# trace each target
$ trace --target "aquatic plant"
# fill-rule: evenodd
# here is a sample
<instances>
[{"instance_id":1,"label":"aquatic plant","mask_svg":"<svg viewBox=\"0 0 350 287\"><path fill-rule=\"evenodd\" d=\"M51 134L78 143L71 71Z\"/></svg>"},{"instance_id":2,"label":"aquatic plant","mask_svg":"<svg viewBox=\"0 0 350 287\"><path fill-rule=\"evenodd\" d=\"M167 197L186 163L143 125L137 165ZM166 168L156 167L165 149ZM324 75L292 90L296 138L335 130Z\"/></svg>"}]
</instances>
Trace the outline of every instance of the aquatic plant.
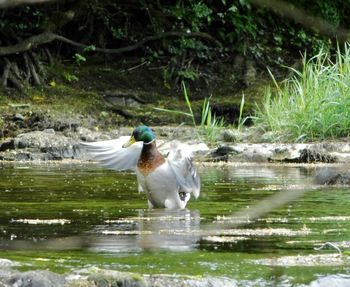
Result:
<instances>
[{"instance_id":1,"label":"aquatic plant","mask_svg":"<svg viewBox=\"0 0 350 287\"><path fill-rule=\"evenodd\" d=\"M291 68L293 72L293 76L279 84L269 70L276 89L267 88L261 105L257 107L254 122L261 127L267 132L272 132L274 140L289 140L297 142L306 141L311 141L317 139L325 139L348 136L350 128L350 49L349 44L345 44L343 51L338 47L335 57L332 58L330 54L322 50L312 58L308 59L306 54L303 57L303 65L301 71Z\"/></svg>"}]
</instances>

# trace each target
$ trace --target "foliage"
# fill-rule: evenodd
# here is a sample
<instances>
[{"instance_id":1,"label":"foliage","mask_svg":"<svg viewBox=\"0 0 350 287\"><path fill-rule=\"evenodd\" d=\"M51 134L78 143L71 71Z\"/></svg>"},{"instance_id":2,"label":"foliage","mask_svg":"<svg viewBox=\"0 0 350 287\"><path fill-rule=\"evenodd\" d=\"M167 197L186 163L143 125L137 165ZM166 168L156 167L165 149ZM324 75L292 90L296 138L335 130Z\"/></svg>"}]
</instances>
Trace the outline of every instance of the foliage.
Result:
<instances>
[{"instance_id":1,"label":"foliage","mask_svg":"<svg viewBox=\"0 0 350 287\"><path fill-rule=\"evenodd\" d=\"M79 80L79 78L75 75L69 72L65 71L63 74L64 80L69 83L76 82L80 81Z\"/></svg>"},{"instance_id":2,"label":"foliage","mask_svg":"<svg viewBox=\"0 0 350 287\"><path fill-rule=\"evenodd\" d=\"M304 141L349 136L350 124L350 47L347 43L342 51L338 48L334 61L329 54L322 50L316 55L308 60L306 55L304 55L303 62L303 67L301 71L293 69L294 75L281 84L278 83L272 75L275 85L275 90L267 89L262 106L257 108L257 116L255 120L256 124L260 124L266 131L271 131L281 140Z\"/></svg>"},{"instance_id":3,"label":"foliage","mask_svg":"<svg viewBox=\"0 0 350 287\"><path fill-rule=\"evenodd\" d=\"M75 53L73 57L74 60L77 65L79 65L84 62L86 62L86 57L82 55L79 53Z\"/></svg>"},{"instance_id":4,"label":"foliage","mask_svg":"<svg viewBox=\"0 0 350 287\"><path fill-rule=\"evenodd\" d=\"M164 82L167 87L171 87L184 81L206 80L207 73L200 70L201 64L224 61L232 61L232 57L240 53L265 65L287 65L300 56L300 51L312 54L322 47L331 46L329 39L314 33L286 18L277 15L271 10L258 8L250 4L248 0L230 1L212 1L190 0L185 1L127 0L117 1L107 0L101 1L87 0L85 1L53 1L40 5L21 6L0 10L0 46L16 44L21 39L47 31L53 32L79 43L87 44L88 48L82 49L57 41L47 46L53 55L58 55L61 60L70 60L79 65L86 61L90 55L94 54L97 47L118 48L142 42L146 38L166 32L179 32L185 34L200 32L211 37L191 37L181 36L160 38L154 41L146 41L141 48L122 56L136 57L140 62L151 63L163 68ZM314 1L299 0L290 2L303 9L311 15L323 18L338 27L350 25L349 17L350 5L347 1L318 0ZM106 56L102 61L115 60L116 56ZM0 73L5 63L0 59Z\"/></svg>"}]
</instances>

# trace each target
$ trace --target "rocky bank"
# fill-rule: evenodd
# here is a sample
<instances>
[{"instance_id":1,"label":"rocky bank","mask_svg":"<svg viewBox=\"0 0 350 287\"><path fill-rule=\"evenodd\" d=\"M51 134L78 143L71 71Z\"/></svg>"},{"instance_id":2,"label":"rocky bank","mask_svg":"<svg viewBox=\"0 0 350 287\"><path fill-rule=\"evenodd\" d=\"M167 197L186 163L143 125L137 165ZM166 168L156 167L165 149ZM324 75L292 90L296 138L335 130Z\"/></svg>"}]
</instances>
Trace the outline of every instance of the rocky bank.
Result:
<instances>
[{"instance_id":1,"label":"rocky bank","mask_svg":"<svg viewBox=\"0 0 350 287\"><path fill-rule=\"evenodd\" d=\"M197 161L208 162L215 162L219 161L228 162L276 163L334 163L345 164L350 162L350 142L345 140L339 141L332 141L313 143L251 143L243 142L225 141L225 135L231 130L223 130L219 138L223 139L219 141L208 150L200 151L195 157ZM41 161L56 160L56 161L68 159L73 160L88 160L88 156L80 145L81 142L86 141L90 142L96 141L113 139L125 135L130 135L132 131L132 127L121 128L110 131L98 131L81 127L77 127L61 131L57 131L51 128L47 129L27 132L0 141L0 160L9 161ZM184 127L162 126L160 127L153 127L160 141L165 141L177 140L191 144L200 140L196 136L196 130L192 127Z\"/></svg>"},{"instance_id":2,"label":"rocky bank","mask_svg":"<svg viewBox=\"0 0 350 287\"><path fill-rule=\"evenodd\" d=\"M101 269L93 267L74 271L69 274L58 274L44 270L21 272L8 267L4 267L0 269L0 286L5 287L98 287L161 287L165 286L170 287L231 287L254 286L276 286L276 281L255 281L243 280L239 281L225 277L193 276L159 275L143 275L132 273ZM315 280L308 284L300 284L292 286L305 287L342 287L349 286L350 282L349 278L345 276L335 275L330 275ZM0 262L4 262L8 265L15 264L10 261L0 259ZM292 283L285 279L283 286L291 286Z\"/></svg>"}]
</instances>

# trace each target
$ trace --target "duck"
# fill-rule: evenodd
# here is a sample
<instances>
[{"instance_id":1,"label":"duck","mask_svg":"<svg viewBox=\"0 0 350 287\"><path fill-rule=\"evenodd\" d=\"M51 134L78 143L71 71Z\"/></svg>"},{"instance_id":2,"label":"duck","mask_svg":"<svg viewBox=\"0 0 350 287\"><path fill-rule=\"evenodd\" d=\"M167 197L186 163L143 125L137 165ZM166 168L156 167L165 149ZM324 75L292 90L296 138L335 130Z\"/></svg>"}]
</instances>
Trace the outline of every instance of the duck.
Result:
<instances>
[{"instance_id":1,"label":"duck","mask_svg":"<svg viewBox=\"0 0 350 287\"><path fill-rule=\"evenodd\" d=\"M108 168L119 171L126 170L135 171L137 180L139 192L144 192L147 198L149 208L184 209L191 197L198 198L200 194L200 178L194 165L192 158L192 153L194 149L189 148L189 145L177 142L173 142L166 148L160 150L157 146L155 131L146 125L142 125L135 128L130 136L122 136L117 139L97 142L84 142L82 144L93 159Z\"/></svg>"}]
</instances>

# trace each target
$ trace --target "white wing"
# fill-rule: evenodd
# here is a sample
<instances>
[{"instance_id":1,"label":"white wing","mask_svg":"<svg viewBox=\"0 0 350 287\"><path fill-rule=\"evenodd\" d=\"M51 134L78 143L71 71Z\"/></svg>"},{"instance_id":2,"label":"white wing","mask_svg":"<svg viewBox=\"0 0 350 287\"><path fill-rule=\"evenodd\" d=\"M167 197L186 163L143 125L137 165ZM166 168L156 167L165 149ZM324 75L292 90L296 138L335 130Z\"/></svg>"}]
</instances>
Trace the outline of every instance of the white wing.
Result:
<instances>
[{"instance_id":1,"label":"white wing","mask_svg":"<svg viewBox=\"0 0 350 287\"><path fill-rule=\"evenodd\" d=\"M135 171L138 160L140 156L143 144L142 142L137 142L126 148L123 148L122 145L126 143L130 138L129 136L123 136L119 138L114 140L101 141L99 142L81 143L81 146L90 154L92 159L98 161L104 166L114 170L131 170Z\"/></svg>"},{"instance_id":2,"label":"white wing","mask_svg":"<svg viewBox=\"0 0 350 287\"><path fill-rule=\"evenodd\" d=\"M192 153L199 150L206 150L209 148L205 145L203 146L200 144L197 145L181 144L175 141L171 143L167 158L168 162L174 173L181 190L187 193L192 193L197 198L200 193L200 179L198 175L195 167L192 162Z\"/></svg>"},{"instance_id":3,"label":"white wing","mask_svg":"<svg viewBox=\"0 0 350 287\"><path fill-rule=\"evenodd\" d=\"M193 193L196 199L199 196L200 192L200 179L194 166L191 159L187 157L179 161L173 162L175 161L168 161L169 165L172 169L176 177L176 179L180 187L180 190L185 192L188 193Z\"/></svg>"}]
</instances>

